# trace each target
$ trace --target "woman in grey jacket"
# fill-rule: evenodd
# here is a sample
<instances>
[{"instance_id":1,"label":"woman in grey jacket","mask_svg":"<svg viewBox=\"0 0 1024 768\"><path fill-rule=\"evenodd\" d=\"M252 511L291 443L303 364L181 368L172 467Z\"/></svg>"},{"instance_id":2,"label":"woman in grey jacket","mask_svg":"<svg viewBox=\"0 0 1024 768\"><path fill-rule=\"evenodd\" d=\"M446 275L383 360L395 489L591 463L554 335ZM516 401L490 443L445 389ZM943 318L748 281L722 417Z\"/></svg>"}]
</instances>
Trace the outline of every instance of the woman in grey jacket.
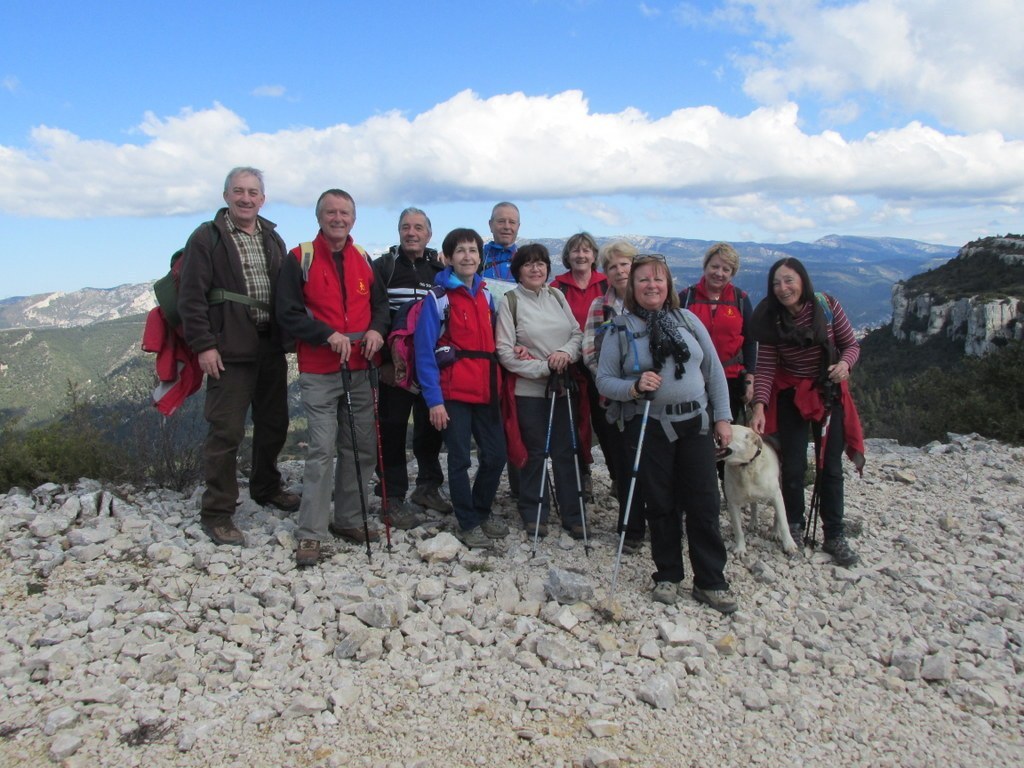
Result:
<instances>
[{"instance_id":1,"label":"woman in grey jacket","mask_svg":"<svg viewBox=\"0 0 1024 768\"><path fill-rule=\"evenodd\" d=\"M621 408L628 451L635 456L640 437L644 400L651 402L637 480L644 495L655 566L653 600L668 604L677 602L684 573L681 544L683 511L693 577L692 597L725 614L737 610L724 575L726 552L719 525L719 496L714 444L725 447L731 439L731 413L726 377L707 330L693 314L680 308L668 266L661 257L641 256L633 262L625 303L628 313L615 318L600 351L597 379L599 392Z\"/></svg>"},{"instance_id":2,"label":"woman in grey jacket","mask_svg":"<svg viewBox=\"0 0 1024 768\"><path fill-rule=\"evenodd\" d=\"M551 410L549 382L552 376L563 377L581 356L582 331L562 293L546 285L550 270L550 255L542 244L530 244L519 248L512 260L510 269L518 285L506 294L498 310L495 338L497 358L505 369L516 375L515 398L520 435L527 452L527 460L520 473L518 507L523 523L532 534L540 510L540 532L546 534L549 499L539 491L546 487L544 453ZM568 402L563 393L556 398L550 433L550 449L556 494L564 528L574 538L583 538L584 529L580 509L569 423ZM579 414L578 402L573 402L574 414Z\"/></svg>"}]
</instances>

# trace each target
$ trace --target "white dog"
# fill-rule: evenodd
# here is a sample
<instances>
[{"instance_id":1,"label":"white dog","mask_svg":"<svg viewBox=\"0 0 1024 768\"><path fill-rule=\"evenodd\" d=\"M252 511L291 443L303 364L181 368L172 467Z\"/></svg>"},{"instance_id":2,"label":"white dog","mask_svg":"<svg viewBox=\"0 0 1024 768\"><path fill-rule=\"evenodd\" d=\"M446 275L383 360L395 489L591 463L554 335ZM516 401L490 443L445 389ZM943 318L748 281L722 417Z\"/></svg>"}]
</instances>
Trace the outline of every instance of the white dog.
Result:
<instances>
[{"instance_id":1,"label":"white dog","mask_svg":"<svg viewBox=\"0 0 1024 768\"><path fill-rule=\"evenodd\" d=\"M718 457L724 461L724 485L730 519L735 539L733 553L740 557L747 551L741 518L741 506L750 503L752 517L756 521L756 501L770 502L775 510L775 533L787 554L795 554L799 548L791 536L780 486L780 461L774 449L752 430L743 426L733 425L731 442Z\"/></svg>"}]
</instances>

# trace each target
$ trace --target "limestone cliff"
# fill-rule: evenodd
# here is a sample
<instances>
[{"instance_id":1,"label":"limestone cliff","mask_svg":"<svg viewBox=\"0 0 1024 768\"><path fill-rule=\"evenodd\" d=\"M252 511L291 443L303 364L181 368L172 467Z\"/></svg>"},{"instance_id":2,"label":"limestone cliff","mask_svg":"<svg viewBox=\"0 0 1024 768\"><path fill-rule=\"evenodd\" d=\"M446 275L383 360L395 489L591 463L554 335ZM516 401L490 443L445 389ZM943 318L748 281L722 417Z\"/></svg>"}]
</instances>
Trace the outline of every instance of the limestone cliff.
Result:
<instances>
[{"instance_id":1,"label":"limestone cliff","mask_svg":"<svg viewBox=\"0 0 1024 768\"><path fill-rule=\"evenodd\" d=\"M953 260L935 269L894 285L892 295L892 328L896 338L918 344L941 333L954 341L963 341L965 354L975 356L983 355L1011 341L1024 341L1024 237L1016 235L974 241L964 246Z\"/></svg>"}]
</instances>

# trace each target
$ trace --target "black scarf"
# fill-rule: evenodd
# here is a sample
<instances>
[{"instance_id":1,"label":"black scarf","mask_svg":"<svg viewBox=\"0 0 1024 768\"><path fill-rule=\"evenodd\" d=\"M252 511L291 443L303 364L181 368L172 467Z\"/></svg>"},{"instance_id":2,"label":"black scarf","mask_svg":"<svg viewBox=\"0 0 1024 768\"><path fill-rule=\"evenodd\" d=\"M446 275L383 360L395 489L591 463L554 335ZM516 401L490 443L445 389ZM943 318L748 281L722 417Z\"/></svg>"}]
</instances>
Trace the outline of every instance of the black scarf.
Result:
<instances>
[{"instance_id":1,"label":"black scarf","mask_svg":"<svg viewBox=\"0 0 1024 768\"><path fill-rule=\"evenodd\" d=\"M790 345L804 348L821 345L824 349L823 364L826 366L834 363L838 357L837 352L828 335L828 323L824 311L816 297L812 299L813 315L811 325L795 325L794 316L770 296L761 300L751 315L750 334L756 342L775 346Z\"/></svg>"},{"instance_id":2,"label":"black scarf","mask_svg":"<svg viewBox=\"0 0 1024 768\"><path fill-rule=\"evenodd\" d=\"M632 311L636 316L645 321L649 338L649 346L655 370L660 371L670 355L675 361L675 379L681 379L684 372L684 363L690 359L690 350L680 334L678 324L672 311L663 308L653 312L638 306Z\"/></svg>"}]
</instances>

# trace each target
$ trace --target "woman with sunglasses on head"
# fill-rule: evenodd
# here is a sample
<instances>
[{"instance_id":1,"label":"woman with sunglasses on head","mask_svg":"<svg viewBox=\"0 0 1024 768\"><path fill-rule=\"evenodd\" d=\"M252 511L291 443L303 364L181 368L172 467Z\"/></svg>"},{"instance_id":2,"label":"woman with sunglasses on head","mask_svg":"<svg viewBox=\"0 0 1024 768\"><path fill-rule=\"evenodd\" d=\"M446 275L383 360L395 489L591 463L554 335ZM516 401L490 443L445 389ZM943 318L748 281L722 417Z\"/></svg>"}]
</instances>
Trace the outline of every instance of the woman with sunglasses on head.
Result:
<instances>
[{"instance_id":1,"label":"woman with sunglasses on head","mask_svg":"<svg viewBox=\"0 0 1024 768\"><path fill-rule=\"evenodd\" d=\"M594 299L586 318L583 335L583 360L594 382L593 392L597 393L596 380L601 347L613 319L624 312L630 270L638 252L630 243L621 240L605 244L599 251L600 266L608 279L609 288L603 296ZM608 415L608 401L598 395L596 408L592 410L592 419L597 434L597 424L602 423L608 435L601 443L619 507L617 531L621 533L629 491L629 479L634 457L626 451L622 436L623 425L618 417L618 408L611 419ZM623 547L623 552L634 553L642 546L646 530L641 491L635 487Z\"/></svg>"},{"instance_id":2,"label":"woman with sunglasses on head","mask_svg":"<svg viewBox=\"0 0 1024 768\"><path fill-rule=\"evenodd\" d=\"M693 581L691 595L697 600L727 615L737 609L724 574L726 551L719 525L719 496L714 446L726 447L731 439L729 400L725 374L708 332L692 312L680 309L667 264L661 257L642 256L633 261L625 301L626 312L614 320L603 343L598 366L597 384L601 394L619 405L625 425L626 448L632 457L640 450L638 480L643 492L655 566L653 600L674 605L680 596L683 574L681 513L685 511L685 523Z\"/></svg>"},{"instance_id":3,"label":"woman with sunglasses on head","mask_svg":"<svg viewBox=\"0 0 1024 768\"><path fill-rule=\"evenodd\" d=\"M840 566L854 566L860 559L845 538L843 521L844 485L841 461L844 448L859 471L864 466L863 436L859 418L848 388L849 372L859 359L860 349L851 325L837 299L815 292L804 264L790 256L777 261L768 272L768 294L754 310L751 327L759 346L751 428L760 434L778 434L782 449L782 491L792 538L798 541L803 535L805 520L804 476L806 472L808 428L813 430L816 444L815 457L820 456L820 441L824 439L824 460L816 479L824 537L823 549Z\"/></svg>"}]
</instances>

